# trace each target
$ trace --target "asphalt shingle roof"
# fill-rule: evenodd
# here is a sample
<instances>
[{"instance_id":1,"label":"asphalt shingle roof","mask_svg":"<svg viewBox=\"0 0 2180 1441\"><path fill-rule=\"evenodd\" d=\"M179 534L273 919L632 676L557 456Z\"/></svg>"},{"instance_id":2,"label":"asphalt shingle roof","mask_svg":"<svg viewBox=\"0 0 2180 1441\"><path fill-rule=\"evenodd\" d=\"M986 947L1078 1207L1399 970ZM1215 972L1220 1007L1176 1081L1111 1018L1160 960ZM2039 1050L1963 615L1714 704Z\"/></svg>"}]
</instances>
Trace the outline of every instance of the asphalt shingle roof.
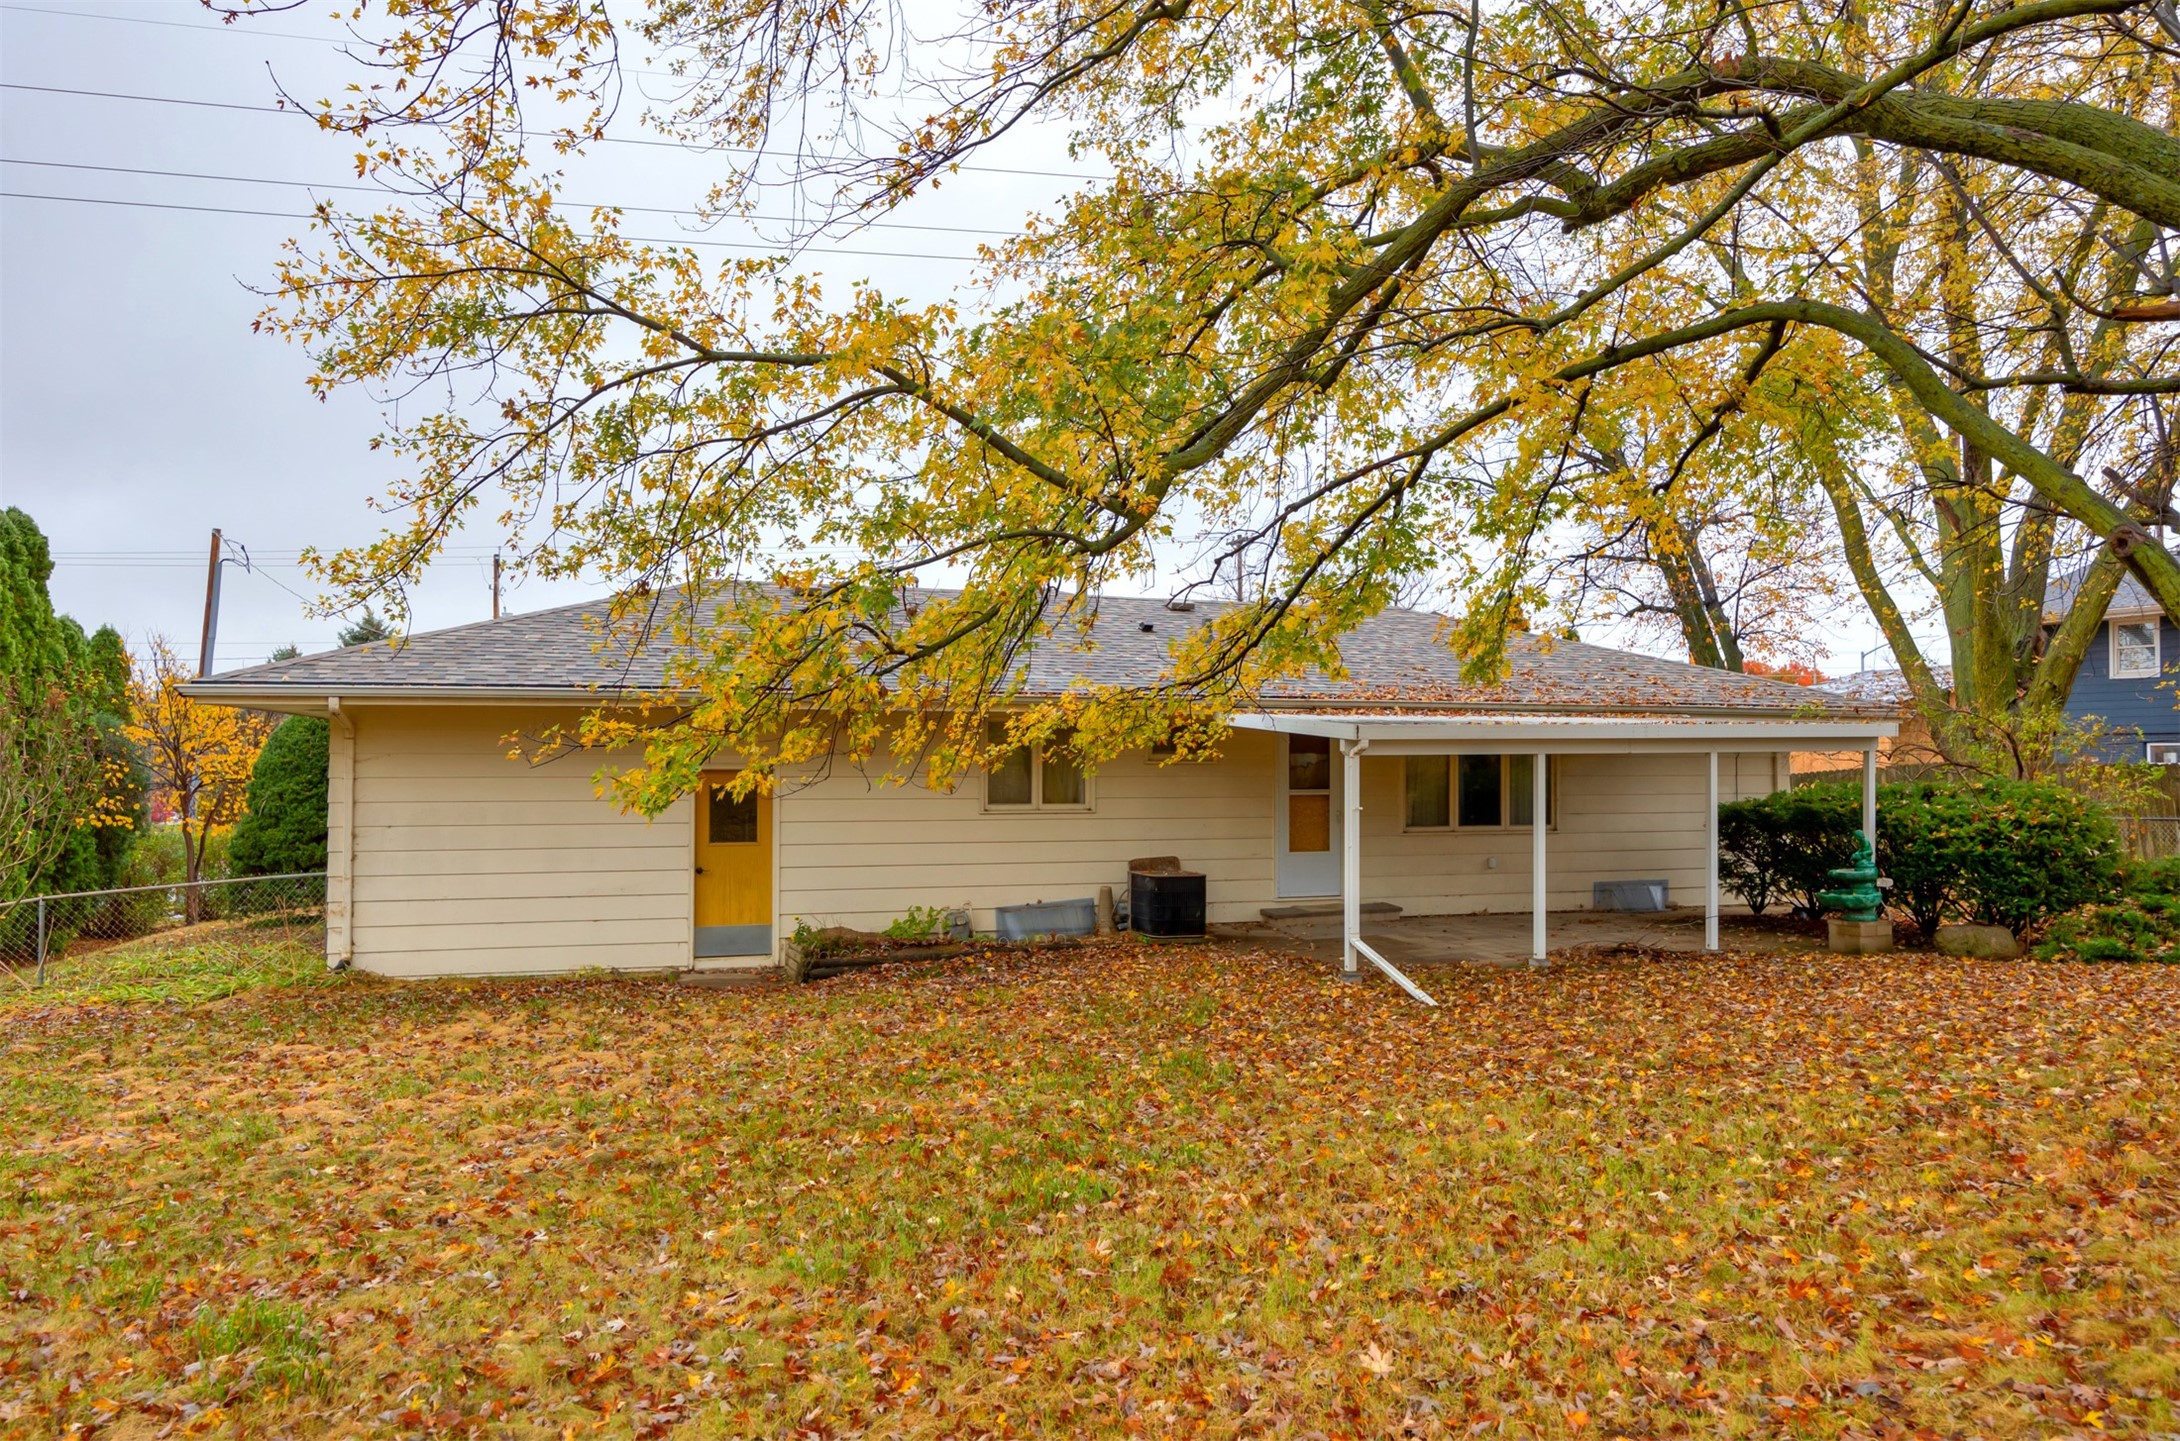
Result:
<instances>
[{"instance_id":1,"label":"asphalt shingle roof","mask_svg":"<svg viewBox=\"0 0 2180 1441\"><path fill-rule=\"evenodd\" d=\"M2071 609L2076 595L2089 570L2086 565L2051 577L2045 608L2045 621L2054 624L2060 622ZM2123 577L2107 609L2109 615L2126 615L2159 612L2159 603L2138 578L2130 573Z\"/></svg>"},{"instance_id":2,"label":"asphalt shingle roof","mask_svg":"<svg viewBox=\"0 0 2180 1441\"><path fill-rule=\"evenodd\" d=\"M1860 671L1828 681L1819 682L1817 688L1872 707L1894 708L1912 704L1914 697L1904 673L1898 669ZM1952 671L1949 666L1935 665L1928 668L1939 689L1950 691L1952 684Z\"/></svg>"},{"instance_id":3,"label":"asphalt shingle roof","mask_svg":"<svg viewBox=\"0 0 2180 1441\"><path fill-rule=\"evenodd\" d=\"M1821 718L1870 714L1867 702L1775 679L1720 671L1574 641L1513 637L1509 674L1495 686L1464 683L1459 660L1442 640L1443 617L1420 611L1390 608L1345 637L1341 648L1349 679L1310 675L1269 687L1262 701L1280 708L1371 706L1438 712L1511 710L1598 714L1732 713ZM222 692L334 694L364 698L374 690L647 693L663 687L668 641L658 636L635 646L601 632L602 605L593 602L413 635L399 646L380 642L222 673L190 689L208 699ZM1053 695L1081 685L1143 685L1161 672L1171 642L1225 607L1213 602L1180 611L1155 598L1100 597L1092 647L1059 637L1036 646L1027 661L1027 689Z\"/></svg>"}]
</instances>

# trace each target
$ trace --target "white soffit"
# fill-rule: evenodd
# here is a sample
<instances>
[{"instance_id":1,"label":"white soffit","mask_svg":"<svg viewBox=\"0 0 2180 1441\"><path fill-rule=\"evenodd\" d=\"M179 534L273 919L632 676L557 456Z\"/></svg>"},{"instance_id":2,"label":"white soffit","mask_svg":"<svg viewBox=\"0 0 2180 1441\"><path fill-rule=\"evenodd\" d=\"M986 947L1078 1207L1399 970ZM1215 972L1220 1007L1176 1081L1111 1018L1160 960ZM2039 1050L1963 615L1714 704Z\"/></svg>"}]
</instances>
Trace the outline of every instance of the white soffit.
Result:
<instances>
[{"instance_id":1,"label":"white soffit","mask_svg":"<svg viewBox=\"0 0 2180 1441\"><path fill-rule=\"evenodd\" d=\"M1228 723L1237 728L1366 742L1371 754L1396 755L1539 748L1559 752L1706 751L1724 749L1862 749L1898 735L1898 722L1887 719L1845 720L1762 719L1739 717L1607 717L1508 715L1439 716L1261 712L1231 715Z\"/></svg>"}]
</instances>

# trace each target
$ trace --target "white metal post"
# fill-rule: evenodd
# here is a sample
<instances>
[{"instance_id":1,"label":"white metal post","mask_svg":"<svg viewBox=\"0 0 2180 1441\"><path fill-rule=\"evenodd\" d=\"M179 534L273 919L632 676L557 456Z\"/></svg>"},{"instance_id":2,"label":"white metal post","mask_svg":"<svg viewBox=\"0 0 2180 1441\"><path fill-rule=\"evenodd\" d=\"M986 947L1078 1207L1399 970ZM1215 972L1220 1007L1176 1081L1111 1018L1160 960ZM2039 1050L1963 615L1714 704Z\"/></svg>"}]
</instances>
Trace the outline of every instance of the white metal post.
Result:
<instances>
[{"instance_id":1,"label":"white metal post","mask_svg":"<svg viewBox=\"0 0 2180 1441\"><path fill-rule=\"evenodd\" d=\"M1548 959L1547 825L1548 817L1548 755L1538 750L1533 760L1532 827L1532 962L1537 965L1546 964Z\"/></svg>"},{"instance_id":2,"label":"white metal post","mask_svg":"<svg viewBox=\"0 0 2180 1441\"><path fill-rule=\"evenodd\" d=\"M1360 975L1357 943L1360 938L1360 825L1361 805L1360 758L1367 742L1342 740L1343 823L1342 828L1342 902L1343 922L1342 973L1345 978L1358 979Z\"/></svg>"},{"instance_id":3,"label":"white metal post","mask_svg":"<svg viewBox=\"0 0 2180 1441\"><path fill-rule=\"evenodd\" d=\"M1877 814L1877 771L1878 751L1873 747L1864 751L1862 810L1862 828L1874 849L1876 838Z\"/></svg>"},{"instance_id":4,"label":"white metal post","mask_svg":"<svg viewBox=\"0 0 2180 1441\"><path fill-rule=\"evenodd\" d=\"M1720 944L1719 818L1720 792L1718 751L1708 752L1706 876L1705 951L1716 951Z\"/></svg>"}]
</instances>

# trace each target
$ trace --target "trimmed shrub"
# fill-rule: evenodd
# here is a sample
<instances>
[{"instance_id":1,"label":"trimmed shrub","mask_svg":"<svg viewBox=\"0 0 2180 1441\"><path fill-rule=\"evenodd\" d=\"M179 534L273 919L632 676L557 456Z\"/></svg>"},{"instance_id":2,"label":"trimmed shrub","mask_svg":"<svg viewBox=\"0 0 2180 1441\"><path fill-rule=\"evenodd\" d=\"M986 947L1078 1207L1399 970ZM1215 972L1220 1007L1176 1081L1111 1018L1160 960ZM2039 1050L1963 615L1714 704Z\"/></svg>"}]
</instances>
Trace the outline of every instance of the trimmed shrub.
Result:
<instances>
[{"instance_id":1,"label":"trimmed shrub","mask_svg":"<svg viewBox=\"0 0 2180 1441\"><path fill-rule=\"evenodd\" d=\"M1952 787L1958 808L1923 845L1947 855L1954 874L1952 902L1972 922L2005 926L2019 932L2049 916L2116 895L2121 850L2116 828L2100 808L2084 797L2054 785L2006 780L1981 780ZM1914 848L1902 843L1903 854Z\"/></svg>"},{"instance_id":2,"label":"trimmed shrub","mask_svg":"<svg viewBox=\"0 0 2180 1441\"><path fill-rule=\"evenodd\" d=\"M1929 937L1944 920L1961 918L2020 931L2045 918L2116 894L2120 843L2112 823L2093 802L2051 784L1993 780L1893 782L1880 788L1877 857L1881 872L1894 881L1887 904L1909 914ZM1778 898L1811 915L1820 913L1815 893L1829 885L1826 871L1849 862L1859 821L1860 794L1849 785L1819 784L1720 807L1721 876L1758 912Z\"/></svg>"},{"instance_id":3,"label":"trimmed shrub","mask_svg":"<svg viewBox=\"0 0 2180 1441\"><path fill-rule=\"evenodd\" d=\"M1784 902L1810 916L1821 912L1815 893L1829 886L1828 870L1850 864L1859 818L1860 797L1852 786L1827 784L1802 787L1721 805L1719 815L1721 882L1735 891L1759 916L1775 901Z\"/></svg>"},{"instance_id":4,"label":"trimmed shrub","mask_svg":"<svg viewBox=\"0 0 2180 1441\"><path fill-rule=\"evenodd\" d=\"M1879 787L1878 863L1881 873L1893 881L1887 904L1905 913L1917 924L1927 944L1947 915L1957 911L1956 892L1960 882L1959 849L1975 829L1971 803L1962 788L1943 782L1911 781Z\"/></svg>"},{"instance_id":5,"label":"trimmed shrub","mask_svg":"<svg viewBox=\"0 0 2180 1441\"><path fill-rule=\"evenodd\" d=\"M249 783L246 812L236 824L228 853L228 874L240 876L282 874L322 870L327 862L328 800L328 724L322 718L295 716L283 721L267 740L256 761Z\"/></svg>"}]
</instances>

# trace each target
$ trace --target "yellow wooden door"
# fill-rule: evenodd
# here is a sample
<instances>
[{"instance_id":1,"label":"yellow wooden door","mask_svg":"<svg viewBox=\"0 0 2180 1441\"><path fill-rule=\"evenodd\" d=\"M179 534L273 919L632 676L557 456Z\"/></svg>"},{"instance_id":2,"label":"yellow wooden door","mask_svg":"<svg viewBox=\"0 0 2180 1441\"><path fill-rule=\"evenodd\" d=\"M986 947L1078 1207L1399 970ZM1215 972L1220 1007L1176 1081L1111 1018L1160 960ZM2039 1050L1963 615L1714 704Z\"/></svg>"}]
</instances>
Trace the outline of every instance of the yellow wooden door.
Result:
<instances>
[{"instance_id":1,"label":"yellow wooden door","mask_svg":"<svg viewBox=\"0 0 2180 1441\"><path fill-rule=\"evenodd\" d=\"M770 955L772 951L772 798L757 790L737 800L730 787L735 772L705 773L697 795L695 863L695 954L699 957Z\"/></svg>"}]
</instances>

